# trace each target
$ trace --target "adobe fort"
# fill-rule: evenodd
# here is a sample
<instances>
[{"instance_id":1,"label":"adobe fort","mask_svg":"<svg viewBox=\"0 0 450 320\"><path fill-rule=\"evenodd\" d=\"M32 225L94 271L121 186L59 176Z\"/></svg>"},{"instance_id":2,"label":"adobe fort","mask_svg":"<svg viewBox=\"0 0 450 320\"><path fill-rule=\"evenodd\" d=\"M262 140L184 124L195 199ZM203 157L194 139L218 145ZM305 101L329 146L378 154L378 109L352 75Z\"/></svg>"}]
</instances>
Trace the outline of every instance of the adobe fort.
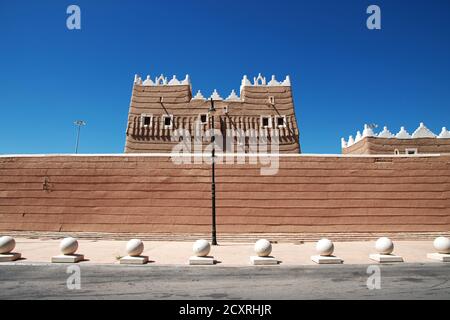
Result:
<instances>
[{"instance_id":1,"label":"adobe fort","mask_svg":"<svg viewBox=\"0 0 450 320\"><path fill-rule=\"evenodd\" d=\"M448 232L450 213L450 132L444 128L440 134L433 134L423 123L411 134L404 128L393 134L387 128L375 134L375 127L366 125L363 131L342 141L342 155L301 155L299 127L295 116L290 78L279 81L273 76L269 82L261 75L251 80L244 75L238 94L234 91L222 97L216 90L207 98L200 91L193 94L189 76L182 80L161 76L154 79L135 77L133 85L123 154L95 155L0 155L0 231L91 232L173 234L192 234L209 233L211 229L211 165L205 162L176 164L170 152L184 137L173 135L179 130L206 132L213 128L222 133L223 151L230 154L240 150L247 154L252 150L252 136L245 135L243 140L224 134L230 129L255 132L257 139L279 139L279 168L276 175L260 175L262 164L249 161L231 164L216 163L216 198L217 230L219 234L262 233L292 234L309 233L411 233ZM187 145L194 143L195 137L188 137ZM211 137L203 136L206 143Z\"/></svg>"}]
</instances>

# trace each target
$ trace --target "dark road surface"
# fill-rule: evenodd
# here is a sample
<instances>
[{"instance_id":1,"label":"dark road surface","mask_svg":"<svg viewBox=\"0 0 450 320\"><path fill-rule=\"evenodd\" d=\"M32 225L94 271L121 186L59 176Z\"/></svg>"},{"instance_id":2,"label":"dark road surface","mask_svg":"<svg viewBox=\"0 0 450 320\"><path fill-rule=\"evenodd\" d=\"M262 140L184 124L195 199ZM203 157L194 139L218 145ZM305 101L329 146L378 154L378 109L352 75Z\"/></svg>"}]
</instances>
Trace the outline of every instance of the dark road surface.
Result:
<instances>
[{"instance_id":1,"label":"dark road surface","mask_svg":"<svg viewBox=\"0 0 450 320\"><path fill-rule=\"evenodd\" d=\"M223 267L155 266L150 264L143 266L97 265L79 264L81 277L80 289L68 289L67 278L77 274L67 273L68 265L26 265L22 264L12 265L0 264L0 299L271 299L433 299L450 299L450 264L415 264L381 265L381 289L369 290L366 283L369 276L366 265L310 266L288 267L279 266L269 267Z\"/></svg>"}]
</instances>

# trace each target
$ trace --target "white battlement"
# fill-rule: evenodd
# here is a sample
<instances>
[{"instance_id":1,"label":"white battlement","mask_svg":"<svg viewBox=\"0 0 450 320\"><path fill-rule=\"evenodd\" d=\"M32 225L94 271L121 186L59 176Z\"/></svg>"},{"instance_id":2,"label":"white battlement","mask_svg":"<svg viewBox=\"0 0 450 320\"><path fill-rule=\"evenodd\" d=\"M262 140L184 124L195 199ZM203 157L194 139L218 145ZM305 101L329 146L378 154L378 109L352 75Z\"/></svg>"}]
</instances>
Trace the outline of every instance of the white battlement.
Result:
<instances>
[{"instance_id":1,"label":"white battlement","mask_svg":"<svg viewBox=\"0 0 450 320\"><path fill-rule=\"evenodd\" d=\"M385 125L383 130L377 134L374 132L372 127L366 124L364 126L364 130L362 134L358 130L357 132L355 140L351 134L349 137L347 142L345 138L341 138L341 145L343 149L349 147L353 145L361 140L366 137L380 138L391 139L395 138L398 139L414 139L427 138L446 139L450 139L450 131L443 127L441 133L438 135L435 134L422 123L420 123L419 127L414 131L412 135L402 126L397 134L393 134Z\"/></svg>"}]
</instances>

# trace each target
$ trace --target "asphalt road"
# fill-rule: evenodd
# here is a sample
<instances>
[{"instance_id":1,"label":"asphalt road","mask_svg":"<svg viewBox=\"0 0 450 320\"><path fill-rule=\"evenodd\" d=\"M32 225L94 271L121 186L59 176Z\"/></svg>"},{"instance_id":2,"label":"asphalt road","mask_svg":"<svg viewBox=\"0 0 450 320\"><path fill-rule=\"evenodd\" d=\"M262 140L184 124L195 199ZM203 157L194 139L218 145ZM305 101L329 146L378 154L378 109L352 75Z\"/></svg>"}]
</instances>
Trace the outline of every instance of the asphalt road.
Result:
<instances>
[{"instance_id":1,"label":"asphalt road","mask_svg":"<svg viewBox=\"0 0 450 320\"><path fill-rule=\"evenodd\" d=\"M369 276L366 265L311 266L289 267L278 266L266 267L230 267L210 266L206 267L172 266L133 266L80 264L80 289L68 289L67 282L68 277L73 276L69 281L70 285L74 286L77 273L66 273L68 265L51 265L47 264L35 265L0 265L0 299L268 299L272 300L285 299L450 299L450 264L436 264L405 264L380 266L381 275L380 280L381 289L369 290L366 283Z\"/></svg>"}]
</instances>

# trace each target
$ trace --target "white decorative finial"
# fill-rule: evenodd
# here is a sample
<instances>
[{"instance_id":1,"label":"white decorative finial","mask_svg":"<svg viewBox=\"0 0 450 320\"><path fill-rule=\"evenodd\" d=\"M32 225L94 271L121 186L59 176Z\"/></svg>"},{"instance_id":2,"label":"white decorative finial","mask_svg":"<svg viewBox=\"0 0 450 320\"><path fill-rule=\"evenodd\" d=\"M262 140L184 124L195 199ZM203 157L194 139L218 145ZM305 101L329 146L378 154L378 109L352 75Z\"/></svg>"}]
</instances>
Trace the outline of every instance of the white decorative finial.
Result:
<instances>
[{"instance_id":1,"label":"white decorative finial","mask_svg":"<svg viewBox=\"0 0 450 320\"><path fill-rule=\"evenodd\" d=\"M134 83L137 84L142 84L142 80L140 76L137 74L136 74L134 79Z\"/></svg>"},{"instance_id":2,"label":"white decorative finial","mask_svg":"<svg viewBox=\"0 0 450 320\"><path fill-rule=\"evenodd\" d=\"M218 93L216 89L215 88L211 96L210 95L210 99L215 100L223 100Z\"/></svg>"},{"instance_id":3,"label":"white decorative finial","mask_svg":"<svg viewBox=\"0 0 450 320\"><path fill-rule=\"evenodd\" d=\"M281 86L291 86L291 82L290 77L288 74L285 79L281 84Z\"/></svg>"},{"instance_id":4,"label":"white decorative finial","mask_svg":"<svg viewBox=\"0 0 450 320\"><path fill-rule=\"evenodd\" d=\"M383 131L378 134L378 137L381 138L394 138L395 136L388 130L387 126L384 126Z\"/></svg>"},{"instance_id":5,"label":"white decorative finial","mask_svg":"<svg viewBox=\"0 0 450 320\"><path fill-rule=\"evenodd\" d=\"M450 131L448 131L446 127L443 127L441 132L438 137L439 138L443 139L444 138L450 138Z\"/></svg>"},{"instance_id":6,"label":"white decorative finial","mask_svg":"<svg viewBox=\"0 0 450 320\"><path fill-rule=\"evenodd\" d=\"M147 77L145 81L143 83L144 86L153 86L154 84L152 80L151 80L149 75L147 75Z\"/></svg>"},{"instance_id":7,"label":"white decorative finial","mask_svg":"<svg viewBox=\"0 0 450 320\"><path fill-rule=\"evenodd\" d=\"M280 82L277 81L275 77L275 75L272 75L271 79L268 84L268 86L280 86Z\"/></svg>"},{"instance_id":8,"label":"white decorative finial","mask_svg":"<svg viewBox=\"0 0 450 320\"><path fill-rule=\"evenodd\" d=\"M252 85L257 86L261 86L259 85L265 86L266 84L266 78L261 75L261 72L260 74L259 72L258 77L254 77L254 84Z\"/></svg>"},{"instance_id":9,"label":"white decorative finial","mask_svg":"<svg viewBox=\"0 0 450 320\"><path fill-rule=\"evenodd\" d=\"M400 130L396 135L396 138L401 139L411 139L411 135L407 132L403 126L402 126Z\"/></svg>"},{"instance_id":10,"label":"white decorative finial","mask_svg":"<svg viewBox=\"0 0 450 320\"><path fill-rule=\"evenodd\" d=\"M355 138L355 143L358 142L363 138L360 131L357 131L357 134Z\"/></svg>"},{"instance_id":11,"label":"white decorative finial","mask_svg":"<svg viewBox=\"0 0 450 320\"><path fill-rule=\"evenodd\" d=\"M166 85L167 83L167 78L164 77L162 73L160 76L155 78L155 85Z\"/></svg>"},{"instance_id":12,"label":"white decorative finial","mask_svg":"<svg viewBox=\"0 0 450 320\"><path fill-rule=\"evenodd\" d=\"M226 101L241 101L239 97L236 93L235 90L232 90L230 94L226 99Z\"/></svg>"},{"instance_id":13,"label":"white decorative finial","mask_svg":"<svg viewBox=\"0 0 450 320\"><path fill-rule=\"evenodd\" d=\"M198 90L197 94L191 99L194 100L206 100L204 96L202 94L200 90Z\"/></svg>"},{"instance_id":14,"label":"white decorative finial","mask_svg":"<svg viewBox=\"0 0 450 320\"><path fill-rule=\"evenodd\" d=\"M350 134L347 144L348 147L352 146L355 142L353 136L351 135Z\"/></svg>"},{"instance_id":15,"label":"white decorative finial","mask_svg":"<svg viewBox=\"0 0 450 320\"><path fill-rule=\"evenodd\" d=\"M372 128L369 125L365 124L364 127L363 133L363 137L374 137L375 135L375 133L374 133Z\"/></svg>"},{"instance_id":16,"label":"white decorative finial","mask_svg":"<svg viewBox=\"0 0 450 320\"><path fill-rule=\"evenodd\" d=\"M435 138L436 136L435 134L424 125L425 124L421 122L419 126L414 132L412 135L412 138Z\"/></svg>"},{"instance_id":17,"label":"white decorative finial","mask_svg":"<svg viewBox=\"0 0 450 320\"><path fill-rule=\"evenodd\" d=\"M176 76L177 75L173 75L173 77L169 82L168 84L171 85L179 85L181 84L178 80Z\"/></svg>"},{"instance_id":18,"label":"white decorative finial","mask_svg":"<svg viewBox=\"0 0 450 320\"><path fill-rule=\"evenodd\" d=\"M344 138L341 138L341 147L342 149L347 148L347 143Z\"/></svg>"},{"instance_id":19,"label":"white decorative finial","mask_svg":"<svg viewBox=\"0 0 450 320\"><path fill-rule=\"evenodd\" d=\"M191 83L189 74L186 74L185 79L180 83L183 85L190 85Z\"/></svg>"}]
</instances>

